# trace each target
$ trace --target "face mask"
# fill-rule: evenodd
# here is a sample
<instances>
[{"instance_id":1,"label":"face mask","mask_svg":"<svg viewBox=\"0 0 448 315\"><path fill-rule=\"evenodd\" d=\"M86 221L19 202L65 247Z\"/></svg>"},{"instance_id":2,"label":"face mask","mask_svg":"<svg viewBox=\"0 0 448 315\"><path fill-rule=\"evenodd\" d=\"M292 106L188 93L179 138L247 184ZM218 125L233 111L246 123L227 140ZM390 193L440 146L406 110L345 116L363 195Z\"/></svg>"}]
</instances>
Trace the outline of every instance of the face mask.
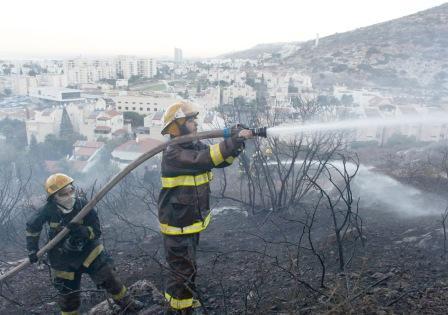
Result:
<instances>
[{"instance_id":1,"label":"face mask","mask_svg":"<svg viewBox=\"0 0 448 315\"><path fill-rule=\"evenodd\" d=\"M75 193L63 197L55 196L55 201L57 204L59 209L65 214L70 213L73 209L74 205L76 201L76 197Z\"/></svg>"}]
</instances>

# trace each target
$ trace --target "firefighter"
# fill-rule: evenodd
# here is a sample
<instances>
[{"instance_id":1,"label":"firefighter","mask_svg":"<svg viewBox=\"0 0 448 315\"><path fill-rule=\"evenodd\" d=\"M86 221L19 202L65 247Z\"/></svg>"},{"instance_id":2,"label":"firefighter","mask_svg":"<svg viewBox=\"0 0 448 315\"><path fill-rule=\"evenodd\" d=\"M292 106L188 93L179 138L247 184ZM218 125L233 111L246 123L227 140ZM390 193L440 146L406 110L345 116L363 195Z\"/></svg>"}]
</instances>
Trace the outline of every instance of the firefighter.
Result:
<instances>
[{"instance_id":1,"label":"firefighter","mask_svg":"<svg viewBox=\"0 0 448 315\"><path fill-rule=\"evenodd\" d=\"M207 228L211 218L209 198L210 188L209 184L213 176L211 170L231 165L235 157L240 153L244 146L244 141L252 137L252 132L248 130L238 130L234 127L228 138L221 142L210 146L198 141L181 144L173 144L168 146L163 153L161 165L162 186L158 202L158 213L161 232L163 236L165 255L169 271L165 285L165 297L169 306L168 314L192 314L194 308L199 307L200 303L196 298L195 277L197 272L196 265L196 249L199 239L199 233ZM199 113L190 102L177 102L167 108L163 118L164 126L161 133L164 135L169 134L171 138L186 135L191 135L197 132L197 126L196 118Z\"/></svg>"},{"instance_id":2,"label":"firefighter","mask_svg":"<svg viewBox=\"0 0 448 315\"><path fill-rule=\"evenodd\" d=\"M112 297L115 302L121 309L132 312L139 310L143 307L142 303L132 298L126 288L116 276L111 259L105 251L103 245L99 239L101 234L100 223L96 211L92 209L79 224L69 223L87 203L85 199L77 195L72 178L64 174L57 173L52 175L46 180L45 187L47 195L47 201L27 223L26 232L26 244L30 263L38 262L37 254L39 247L39 239L44 223L48 224L49 229L48 238L52 240L65 226L70 230L69 234L47 253L52 271L53 283L58 292L58 303L62 314L79 314L78 309L80 305L80 286L82 273L88 273L91 278L96 285L105 289Z\"/></svg>"}]
</instances>

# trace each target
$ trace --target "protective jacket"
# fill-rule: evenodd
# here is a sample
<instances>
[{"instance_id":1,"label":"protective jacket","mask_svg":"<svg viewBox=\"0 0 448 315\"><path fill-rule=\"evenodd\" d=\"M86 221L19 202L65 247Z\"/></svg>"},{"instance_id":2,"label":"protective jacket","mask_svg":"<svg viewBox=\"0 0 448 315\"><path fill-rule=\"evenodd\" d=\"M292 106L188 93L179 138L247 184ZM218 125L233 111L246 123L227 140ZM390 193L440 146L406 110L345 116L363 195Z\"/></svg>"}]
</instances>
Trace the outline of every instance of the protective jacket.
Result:
<instances>
[{"instance_id":1,"label":"protective jacket","mask_svg":"<svg viewBox=\"0 0 448 315\"><path fill-rule=\"evenodd\" d=\"M98 240L101 234L100 223L96 212L92 209L80 223L89 229L89 238L82 241L80 248L75 251L71 251L64 248L64 243L71 235L70 233L47 253L51 267L55 270L56 276L58 276L58 272L62 274L76 270L83 266L87 268L98 256L104 249L103 245ZM61 212L54 201L50 200L43 206L31 218L27 223L26 232L27 251L37 251L39 247L39 240L42 229L46 223L48 226L48 239L51 240L74 218L87 203L85 199L77 197L73 210L67 214Z\"/></svg>"},{"instance_id":2,"label":"protective jacket","mask_svg":"<svg viewBox=\"0 0 448 315\"><path fill-rule=\"evenodd\" d=\"M210 146L198 141L182 144L170 145L164 150L161 163L162 187L158 202L158 214L161 232L166 235L181 235L198 233L205 229L210 221L210 207L209 200L210 188L209 184L213 177L211 169L229 166L240 152L244 145L244 139L232 137Z\"/></svg>"}]
</instances>

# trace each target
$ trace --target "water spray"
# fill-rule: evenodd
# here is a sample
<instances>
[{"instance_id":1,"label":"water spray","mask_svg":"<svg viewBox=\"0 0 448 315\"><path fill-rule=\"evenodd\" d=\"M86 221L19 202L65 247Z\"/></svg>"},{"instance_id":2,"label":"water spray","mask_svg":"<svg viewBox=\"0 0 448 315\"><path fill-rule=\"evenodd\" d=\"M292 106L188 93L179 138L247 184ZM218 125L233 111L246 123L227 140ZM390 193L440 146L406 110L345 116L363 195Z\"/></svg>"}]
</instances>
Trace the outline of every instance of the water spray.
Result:
<instances>
[{"instance_id":1,"label":"water spray","mask_svg":"<svg viewBox=\"0 0 448 315\"><path fill-rule=\"evenodd\" d=\"M444 125L448 125L448 115L445 113L438 113L440 114L412 115L406 115L388 118L358 119L342 120L322 122L316 122L291 125L284 125L267 128L266 133L267 137L276 137L293 136L305 134L310 134L322 132L335 132L347 130L356 130L375 127L393 127L408 126L412 127L417 126Z\"/></svg>"}]
</instances>

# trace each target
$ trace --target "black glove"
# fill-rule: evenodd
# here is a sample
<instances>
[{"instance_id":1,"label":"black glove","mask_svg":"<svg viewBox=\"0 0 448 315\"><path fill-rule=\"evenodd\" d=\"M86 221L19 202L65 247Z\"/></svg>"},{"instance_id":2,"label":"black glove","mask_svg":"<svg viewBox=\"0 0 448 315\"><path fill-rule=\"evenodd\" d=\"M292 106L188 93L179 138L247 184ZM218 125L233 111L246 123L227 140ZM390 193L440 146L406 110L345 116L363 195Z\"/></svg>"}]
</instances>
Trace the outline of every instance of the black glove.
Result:
<instances>
[{"instance_id":1,"label":"black glove","mask_svg":"<svg viewBox=\"0 0 448 315\"><path fill-rule=\"evenodd\" d=\"M89 229L85 226L78 223L74 223L72 222L68 224L67 227L70 230L70 234L73 238L78 239L90 239L90 233Z\"/></svg>"},{"instance_id":2,"label":"black glove","mask_svg":"<svg viewBox=\"0 0 448 315\"><path fill-rule=\"evenodd\" d=\"M69 236L64 242L62 248L63 252L67 253L80 252L82 251L86 243L86 239L76 238L72 236Z\"/></svg>"},{"instance_id":3,"label":"black glove","mask_svg":"<svg viewBox=\"0 0 448 315\"><path fill-rule=\"evenodd\" d=\"M37 262L38 262L37 251L33 251L28 253L28 257L31 264L33 264Z\"/></svg>"}]
</instances>

